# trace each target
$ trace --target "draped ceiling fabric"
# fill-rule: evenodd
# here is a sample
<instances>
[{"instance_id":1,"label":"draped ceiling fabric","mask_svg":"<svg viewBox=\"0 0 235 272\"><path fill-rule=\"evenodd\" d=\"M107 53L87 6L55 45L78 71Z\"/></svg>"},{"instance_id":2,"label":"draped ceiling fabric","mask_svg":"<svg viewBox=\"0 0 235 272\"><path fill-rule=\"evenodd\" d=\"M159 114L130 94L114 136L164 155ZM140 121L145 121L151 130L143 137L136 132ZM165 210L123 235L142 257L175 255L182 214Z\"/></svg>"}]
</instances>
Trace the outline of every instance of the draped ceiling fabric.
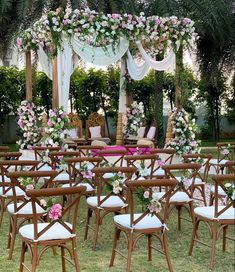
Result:
<instances>
[{"instance_id":1,"label":"draped ceiling fabric","mask_svg":"<svg viewBox=\"0 0 235 272\"><path fill-rule=\"evenodd\" d=\"M106 66L114 63L121 59L127 51L127 66L123 63L126 61L121 61L121 75L120 82L119 105L119 112L126 113L126 94L124 89L124 76L127 68L130 75L134 80L142 80L147 74L149 69L151 68L158 71L164 71L175 65L175 55L172 48L164 60L156 61L149 56L144 49L140 41L136 42L139 51L144 61L143 65L137 65L129 50L129 41L124 38L120 39L120 43L114 49L112 45L110 45L104 48L100 47L93 47L88 45L80 40L75 36L73 36L70 43L67 38L63 36L63 41L61 49L58 50L57 59L59 102L59 106L63 106L66 112L68 109L69 92L70 82L70 77L73 72L73 51L85 61L100 66ZM52 80L52 64L44 50L40 47L38 51L39 63L41 64L42 70Z\"/></svg>"}]
</instances>

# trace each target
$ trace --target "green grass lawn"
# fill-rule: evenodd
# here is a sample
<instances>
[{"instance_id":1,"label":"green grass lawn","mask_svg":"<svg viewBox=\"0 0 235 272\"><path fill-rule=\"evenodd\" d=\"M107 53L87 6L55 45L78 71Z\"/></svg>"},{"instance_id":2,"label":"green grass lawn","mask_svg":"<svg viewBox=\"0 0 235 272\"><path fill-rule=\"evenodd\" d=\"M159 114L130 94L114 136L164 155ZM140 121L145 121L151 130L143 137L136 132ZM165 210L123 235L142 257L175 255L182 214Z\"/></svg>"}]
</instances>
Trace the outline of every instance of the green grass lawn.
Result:
<instances>
[{"instance_id":1,"label":"green grass lawn","mask_svg":"<svg viewBox=\"0 0 235 272\"><path fill-rule=\"evenodd\" d=\"M96 251L92 251L91 246L93 233L91 231L87 241L83 241L85 221L86 207L85 199L83 198L81 203L77 230L78 236L78 253L81 271L92 272L118 272L125 271L125 261L121 256L117 255L114 268L109 268L109 264L112 246L114 229L112 215L108 215L104 220L101 229L98 242L98 247ZM181 233L177 229L176 213L172 213L168 225L169 229L168 234L168 244L174 271L181 272L197 272L195 271L205 272L209 271L209 257L210 255L209 248L196 244L194 248L193 257L188 257L188 250L191 237L192 223L183 220L182 225L183 225ZM153 251L153 262L147 262L147 239L143 238L139 243L133 255L132 262L132 271L139 272L145 272L168 271L165 257L159 253ZM8 217L6 212L0 231L0 272L14 272L18 271L20 256L21 239L17 235L17 239L13 259L12 261L7 260L7 249ZM228 240L227 252L223 254L222 249L221 239L218 240L217 247L215 267L215 271L222 272L234 271L234 243ZM58 249L55 257L50 249L42 258L38 271L41 272L57 272L61 271L61 263ZM199 234L201 240L210 242L208 230L202 223ZM123 235L119 242L119 250L126 252ZM76 271L68 262L67 267L67 271L71 272ZM229 229L230 237L233 233L233 229ZM154 240L155 245L159 246L159 242ZM185 212L184 217L188 216Z\"/></svg>"}]
</instances>

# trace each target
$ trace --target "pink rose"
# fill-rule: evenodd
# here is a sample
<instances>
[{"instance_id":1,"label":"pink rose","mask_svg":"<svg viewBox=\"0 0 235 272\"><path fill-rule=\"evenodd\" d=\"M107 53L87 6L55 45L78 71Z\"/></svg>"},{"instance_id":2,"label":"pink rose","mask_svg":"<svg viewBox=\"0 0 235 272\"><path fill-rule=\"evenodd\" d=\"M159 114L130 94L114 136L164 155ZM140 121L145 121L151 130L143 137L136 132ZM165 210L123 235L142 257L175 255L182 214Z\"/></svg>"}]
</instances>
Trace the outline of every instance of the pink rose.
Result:
<instances>
[{"instance_id":1,"label":"pink rose","mask_svg":"<svg viewBox=\"0 0 235 272\"><path fill-rule=\"evenodd\" d=\"M17 48L18 47L20 47L23 43L23 42L22 38L18 37L16 41Z\"/></svg>"},{"instance_id":2,"label":"pink rose","mask_svg":"<svg viewBox=\"0 0 235 272\"><path fill-rule=\"evenodd\" d=\"M53 220L54 221L58 220L62 215L62 206L59 204L54 204L50 209L49 214L49 218Z\"/></svg>"},{"instance_id":3,"label":"pink rose","mask_svg":"<svg viewBox=\"0 0 235 272\"><path fill-rule=\"evenodd\" d=\"M197 144L197 142L195 140L191 142L191 146L195 147Z\"/></svg>"},{"instance_id":4,"label":"pink rose","mask_svg":"<svg viewBox=\"0 0 235 272\"><path fill-rule=\"evenodd\" d=\"M143 196L144 196L145 199L149 198L150 193L148 192L150 191L145 191Z\"/></svg>"},{"instance_id":5,"label":"pink rose","mask_svg":"<svg viewBox=\"0 0 235 272\"><path fill-rule=\"evenodd\" d=\"M53 124L51 120L49 119L47 123L47 124L50 128Z\"/></svg>"},{"instance_id":6,"label":"pink rose","mask_svg":"<svg viewBox=\"0 0 235 272\"><path fill-rule=\"evenodd\" d=\"M33 190L34 189L34 185L32 184L28 184L26 187L27 192L29 190Z\"/></svg>"}]
</instances>

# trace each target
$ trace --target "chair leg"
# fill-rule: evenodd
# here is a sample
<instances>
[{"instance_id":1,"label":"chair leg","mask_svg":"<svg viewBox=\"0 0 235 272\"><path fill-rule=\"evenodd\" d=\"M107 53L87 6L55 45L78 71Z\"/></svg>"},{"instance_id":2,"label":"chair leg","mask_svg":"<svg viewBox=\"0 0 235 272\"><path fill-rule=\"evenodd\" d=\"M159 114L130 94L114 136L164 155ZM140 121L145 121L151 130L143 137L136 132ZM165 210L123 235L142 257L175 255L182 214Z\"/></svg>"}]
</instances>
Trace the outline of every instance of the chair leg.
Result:
<instances>
[{"instance_id":1,"label":"chair leg","mask_svg":"<svg viewBox=\"0 0 235 272\"><path fill-rule=\"evenodd\" d=\"M77 251L76 238L73 238L72 243L73 251L73 255L74 261L76 272L80 272L79 262L78 260Z\"/></svg>"},{"instance_id":2,"label":"chair leg","mask_svg":"<svg viewBox=\"0 0 235 272\"><path fill-rule=\"evenodd\" d=\"M85 229L84 240L87 240L88 233L90 221L90 219L92 215L92 210L89 208L87 208L87 213L86 224Z\"/></svg>"},{"instance_id":3,"label":"chair leg","mask_svg":"<svg viewBox=\"0 0 235 272\"><path fill-rule=\"evenodd\" d=\"M215 255L216 249L217 233L217 224L218 223L214 222L212 228L212 240L211 251L210 264L210 268L212 271L214 267Z\"/></svg>"},{"instance_id":4,"label":"chair leg","mask_svg":"<svg viewBox=\"0 0 235 272\"><path fill-rule=\"evenodd\" d=\"M210 193L210 197L209 206L212 206L213 204L213 202L214 198L212 193Z\"/></svg>"},{"instance_id":5,"label":"chair leg","mask_svg":"<svg viewBox=\"0 0 235 272\"><path fill-rule=\"evenodd\" d=\"M193 225L195 221L195 219L193 207L193 202L191 202L193 201L189 202L190 213L192 220Z\"/></svg>"},{"instance_id":6,"label":"chair leg","mask_svg":"<svg viewBox=\"0 0 235 272\"><path fill-rule=\"evenodd\" d=\"M206 206L207 206L206 196L205 191L205 185L204 185L200 188L202 188L202 195L205 207Z\"/></svg>"},{"instance_id":7,"label":"chair leg","mask_svg":"<svg viewBox=\"0 0 235 272\"><path fill-rule=\"evenodd\" d=\"M223 229L223 247L222 248L224 253L226 250L226 238L228 226L225 226Z\"/></svg>"},{"instance_id":8,"label":"chair leg","mask_svg":"<svg viewBox=\"0 0 235 272\"><path fill-rule=\"evenodd\" d=\"M8 234L8 238L7 249L11 248L10 247L11 241L12 225L12 217L10 217L9 228Z\"/></svg>"},{"instance_id":9,"label":"chair leg","mask_svg":"<svg viewBox=\"0 0 235 272\"><path fill-rule=\"evenodd\" d=\"M35 244L33 245L32 256L32 272L36 272L37 264L37 250L38 252L37 244Z\"/></svg>"},{"instance_id":10,"label":"chair leg","mask_svg":"<svg viewBox=\"0 0 235 272\"><path fill-rule=\"evenodd\" d=\"M133 233L130 233L128 244L128 252L127 263L127 267L126 272L130 272L131 266L131 258L133 247Z\"/></svg>"},{"instance_id":11,"label":"chair leg","mask_svg":"<svg viewBox=\"0 0 235 272\"><path fill-rule=\"evenodd\" d=\"M23 264L25 259L25 255L26 249L27 248L25 243L26 242L22 241L21 256L20 263L19 272L23 272L23 268L24 268Z\"/></svg>"},{"instance_id":12,"label":"chair leg","mask_svg":"<svg viewBox=\"0 0 235 272\"><path fill-rule=\"evenodd\" d=\"M61 248L61 256L62 268L62 272L66 272L66 266L65 253L65 249L62 245Z\"/></svg>"},{"instance_id":13,"label":"chair leg","mask_svg":"<svg viewBox=\"0 0 235 272\"><path fill-rule=\"evenodd\" d=\"M3 196L0 201L0 227L2 225L3 217L5 209L5 199Z\"/></svg>"},{"instance_id":14,"label":"chair leg","mask_svg":"<svg viewBox=\"0 0 235 272\"><path fill-rule=\"evenodd\" d=\"M148 261L152 261L152 235L148 235Z\"/></svg>"},{"instance_id":15,"label":"chair leg","mask_svg":"<svg viewBox=\"0 0 235 272\"><path fill-rule=\"evenodd\" d=\"M182 207L180 206L176 206L176 208L178 212L178 230L181 231L181 217Z\"/></svg>"},{"instance_id":16,"label":"chair leg","mask_svg":"<svg viewBox=\"0 0 235 272\"><path fill-rule=\"evenodd\" d=\"M166 258L168 266L169 271L172 272L173 272L173 268L171 263L170 256L167 244L167 240L166 233L164 232L162 237L163 241L163 245Z\"/></svg>"},{"instance_id":17,"label":"chair leg","mask_svg":"<svg viewBox=\"0 0 235 272\"><path fill-rule=\"evenodd\" d=\"M201 220L197 219L196 220L193 225L192 239L191 240L189 251L188 255L191 256L192 254L194 243L195 239L197 235L197 232L200 221Z\"/></svg>"},{"instance_id":18,"label":"chair leg","mask_svg":"<svg viewBox=\"0 0 235 272\"><path fill-rule=\"evenodd\" d=\"M100 223L100 215L98 211L98 214L96 216L96 223L94 236L93 245L92 249L95 250L96 250L96 247L98 238Z\"/></svg>"},{"instance_id":19,"label":"chair leg","mask_svg":"<svg viewBox=\"0 0 235 272\"><path fill-rule=\"evenodd\" d=\"M117 242L119 238L120 234L121 231L116 227L115 228L114 238L113 245L112 253L110 263L109 267L110 266L111 268L114 264L114 260L116 255L116 251L115 251L117 246Z\"/></svg>"},{"instance_id":20,"label":"chair leg","mask_svg":"<svg viewBox=\"0 0 235 272\"><path fill-rule=\"evenodd\" d=\"M12 258L15 242L17 230L17 218L14 216L11 217L12 222L11 233L8 235L12 236L10 238L10 245L8 259L11 260Z\"/></svg>"}]
</instances>

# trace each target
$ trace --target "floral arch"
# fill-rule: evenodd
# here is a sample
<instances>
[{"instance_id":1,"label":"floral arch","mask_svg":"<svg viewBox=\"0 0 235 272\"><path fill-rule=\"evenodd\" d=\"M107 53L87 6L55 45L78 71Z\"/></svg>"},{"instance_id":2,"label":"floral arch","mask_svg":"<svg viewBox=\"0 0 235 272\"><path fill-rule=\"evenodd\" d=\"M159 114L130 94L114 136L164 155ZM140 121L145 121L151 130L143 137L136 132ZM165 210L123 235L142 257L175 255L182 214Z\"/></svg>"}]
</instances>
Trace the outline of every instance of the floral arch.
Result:
<instances>
[{"instance_id":1,"label":"floral arch","mask_svg":"<svg viewBox=\"0 0 235 272\"><path fill-rule=\"evenodd\" d=\"M141 12L139 16L128 14L104 14L89 10L73 10L69 8L64 9L58 8L45 14L30 28L25 30L17 39L17 45L21 51L26 52L26 84L27 88L26 99L31 101L32 97L31 64L31 51L36 51L43 70L49 78L53 80L53 107L63 106L67 111L70 80L74 67L72 55L76 54L81 58L87 62L102 66L111 64L121 60L121 71L119 101L119 110L118 123L117 144L121 144L122 132L122 114L126 112L126 95L123 82L127 69L130 76L135 80L142 80L147 73L150 67L159 71L164 71L174 64L176 59L177 66L177 53L182 59L182 49L184 45L188 45L196 35L194 27L194 22L188 18L184 18L180 19L174 16L168 17L151 16L147 17ZM154 48L160 52L167 52L167 56L161 61L157 61L150 56L145 50L143 44L152 44ZM142 65L137 65L131 52L133 46L137 49L143 60Z\"/></svg>"}]
</instances>

